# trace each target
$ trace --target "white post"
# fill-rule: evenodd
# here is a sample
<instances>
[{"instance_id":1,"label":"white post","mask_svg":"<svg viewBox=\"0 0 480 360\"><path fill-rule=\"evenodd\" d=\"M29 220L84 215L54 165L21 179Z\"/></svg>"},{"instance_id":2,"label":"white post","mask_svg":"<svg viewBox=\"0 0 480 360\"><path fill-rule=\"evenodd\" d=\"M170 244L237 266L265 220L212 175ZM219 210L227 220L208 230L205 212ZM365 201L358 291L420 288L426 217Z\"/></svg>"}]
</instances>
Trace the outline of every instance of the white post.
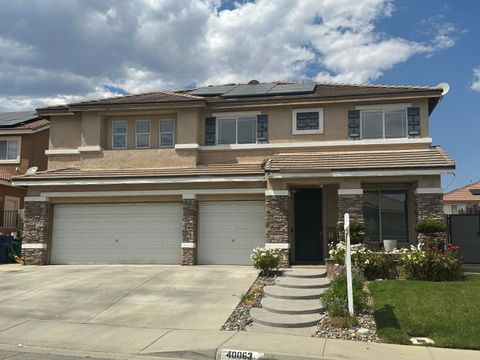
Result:
<instances>
[{"instance_id":1,"label":"white post","mask_svg":"<svg viewBox=\"0 0 480 360\"><path fill-rule=\"evenodd\" d=\"M351 260L350 237L349 213L345 213L344 218L344 226L346 247L345 256L345 261L347 281L347 294L348 310L350 315L352 316L354 315L353 298L352 275Z\"/></svg>"}]
</instances>

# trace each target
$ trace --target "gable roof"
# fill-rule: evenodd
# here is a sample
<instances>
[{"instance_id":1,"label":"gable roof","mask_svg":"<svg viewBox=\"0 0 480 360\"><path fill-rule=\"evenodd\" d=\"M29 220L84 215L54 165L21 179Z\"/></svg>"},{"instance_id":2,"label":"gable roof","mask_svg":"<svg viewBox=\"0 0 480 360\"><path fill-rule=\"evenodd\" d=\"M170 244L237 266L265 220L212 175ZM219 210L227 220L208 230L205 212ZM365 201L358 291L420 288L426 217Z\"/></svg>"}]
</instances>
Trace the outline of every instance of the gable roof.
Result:
<instances>
[{"instance_id":1,"label":"gable roof","mask_svg":"<svg viewBox=\"0 0 480 360\"><path fill-rule=\"evenodd\" d=\"M443 195L443 201L450 202L480 202L480 195L475 195L476 191L470 191L472 190L476 190L480 191L480 180L466 185L462 187L453 190Z\"/></svg>"},{"instance_id":2,"label":"gable roof","mask_svg":"<svg viewBox=\"0 0 480 360\"><path fill-rule=\"evenodd\" d=\"M231 84L210 86L184 90L172 91L161 91L86 101L64 105L60 105L37 109L40 113L72 111L94 109L103 109L133 106L160 106L169 104L198 105L217 104L222 103L251 102L288 101L336 100L354 98L363 99L385 97L406 97L425 96L431 99L430 109L432 110L442 96L443 89L438 86L398 86L363 84L364 85L324 83L308 83L281 81L266 83L251 82L247 84Z\"/></svg>"}]
</instances>

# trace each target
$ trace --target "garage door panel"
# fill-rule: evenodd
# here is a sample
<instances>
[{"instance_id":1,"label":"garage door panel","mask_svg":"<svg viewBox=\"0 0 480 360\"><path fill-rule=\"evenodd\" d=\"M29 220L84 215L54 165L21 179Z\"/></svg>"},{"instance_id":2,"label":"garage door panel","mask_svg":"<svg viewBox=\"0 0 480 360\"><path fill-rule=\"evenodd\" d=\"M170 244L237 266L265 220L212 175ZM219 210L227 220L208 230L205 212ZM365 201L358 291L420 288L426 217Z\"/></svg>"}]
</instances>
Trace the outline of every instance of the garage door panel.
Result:
<instances>
[{"instance_id":1,"label":"garage door panel","mask_svg":"<svg viewBox=\"0 0 480 360\"><path fill-rule=\"evenodd\" d=\"M201 264L232 264L251 265L250 257L253 248L260 246L264 246L265 223L264 202L254 201L235 201L231 202L222 202L200 203L199 208L199 228L198 251L198 262Z\"/></svg>"},{"instance_id":2,"label":"garage door panel","mask_svg":"<svg viewBox=\"0 0 480 360\"><path fill-rule=\"evenodd\" d=\"M182 213L181 204L173 203L129 203L127 204L63 204L55 205L54 210L52 245L52 263L145 263L176 264L180 262L181 225Z\"/></svg>"}]
</instances>

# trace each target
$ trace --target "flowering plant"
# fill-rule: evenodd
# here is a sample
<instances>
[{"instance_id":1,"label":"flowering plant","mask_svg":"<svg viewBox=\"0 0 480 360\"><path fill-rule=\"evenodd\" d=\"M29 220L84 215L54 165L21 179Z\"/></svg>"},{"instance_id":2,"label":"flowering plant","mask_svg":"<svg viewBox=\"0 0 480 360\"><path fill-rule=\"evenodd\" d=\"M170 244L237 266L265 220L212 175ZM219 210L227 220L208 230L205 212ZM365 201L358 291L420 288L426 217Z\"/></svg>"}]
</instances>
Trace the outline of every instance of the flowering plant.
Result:
<instances>
[{"instance_id":1,"label":"flowering plant","mask_svg":"<svg viewBox=\"0 0 480 360\"><path fill-rule=\"evenodd\" d=\"M420 242L417 247L411 246L410 251L405 252L400 255L402 264L403 264L407 278L412 279L437 281L446 280L457 280L460 278L463 261L458 252L461 248L448 243L447 248L441 248Z\"/></svg>"},{"instance_id":2,"label":"flowering plant","mask_svg":"<svg viewBox=\"0 0 480 360\"><path fill-rule=\"evenodd\" d=\"M270 249L257 247L253 251L251 258L255 269L260 269L260 274L264 276L269 276L275 273L278 269L280 264L281 258L281 254L280 250L276 249Z\"/></svg>"},{"instance_id":3,"label":"flowering plant","mask_svg":"<svg viewBox=\"0 0 480 360\"><path fill-rule=\"evenodd\" d=\"M393 265L394 256L385 252L373 251L369 249L363 244L355 244L351 246L351 253L352 265L360 269L363 273L366 279L373 280L380 278L390 278ZM343 265L345 261L345 242L340 242L336 244L330 244L330 249L329 253L332 258L336 260L337 263Z\"/></svg>"}]
</instances>

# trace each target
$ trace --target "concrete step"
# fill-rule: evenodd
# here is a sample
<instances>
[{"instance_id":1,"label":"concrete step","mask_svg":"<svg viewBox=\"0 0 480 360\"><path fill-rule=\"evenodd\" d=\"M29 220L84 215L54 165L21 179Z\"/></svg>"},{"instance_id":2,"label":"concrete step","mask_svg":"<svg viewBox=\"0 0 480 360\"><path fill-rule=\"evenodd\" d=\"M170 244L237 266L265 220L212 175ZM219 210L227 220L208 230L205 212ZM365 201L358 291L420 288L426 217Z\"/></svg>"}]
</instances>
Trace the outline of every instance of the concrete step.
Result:
<instances>
[{"instance_id":1,"label":"concrete step","mask_svg":"<svg viewBox=\"0 0 480 360\"><path fill-rule=\"evenodd\" d=\"M309 337L313 335L316 330L316 326L305 327L297 328L287 328L267 326L258 323L254 323L246 328L247 331L254 332L268 333L283 334L301 336L305 336Z\"/></svg>"},{"instance_id":2,"label":"concrete step","mask_svg":"<svg viewBox=\"0 0 480 360\"><path fill-rule=\"evenodd\" d=\"M264 292L267 297L277 298L282 299L303 300L308 299L315 299L319 300L320 295L326 290L326 288L308 289L289 288L276 286L264 286Z\"/></svg>"},{"instance_id":3,"label":"concrete step","mask_svg":"<svg viewBox=\"0 0 480 360\"><path fill-rule=\"evenodd\" d=\"M323 307L319 299L305 300L300 300L282 299L270 297L264 297L261 302L262 308L266 310L274 313L283 314L313 314L318 313L322 311Z\"/></svg>"},{"instance_id":4,"label":"concrete step","mask_svg":"<svg viewBox=\"0 0 480 360\"><path fill-rule=\"evenodd\" d=\"M324 267L320 268L302 268L298 269L294 268L288 269L283 270L284 275L285 277L304 278L319 278L326 277L326 272Z\"/></svg>"},{"instance_id":5,"label":"concrete step","mask_svg":"<svg viewBox=\"0 0 480 360\"><path fill-rule=\"evenodd\" d=\"M323 277L317 278L306 278L284 277L280 277L276 279L275 284L280 287L295 288L309 289L320 288L329 288L330 282L327 278Z\"/></svg>"},{"instance_id":6,"label":"concrete step","mask_svg":"<svg viewBox=\"0 0 480 360\"><path fill-rule=\"evenodd\" d=\"M300 328L314 326L324 317L324 315L316 314L301 314L297 315L281 314L273 313L261 308L252 308L250 311L250 315L254 322L259 324L268 326L272 327L291 328Z\"/></svg>"}]
</instances>

